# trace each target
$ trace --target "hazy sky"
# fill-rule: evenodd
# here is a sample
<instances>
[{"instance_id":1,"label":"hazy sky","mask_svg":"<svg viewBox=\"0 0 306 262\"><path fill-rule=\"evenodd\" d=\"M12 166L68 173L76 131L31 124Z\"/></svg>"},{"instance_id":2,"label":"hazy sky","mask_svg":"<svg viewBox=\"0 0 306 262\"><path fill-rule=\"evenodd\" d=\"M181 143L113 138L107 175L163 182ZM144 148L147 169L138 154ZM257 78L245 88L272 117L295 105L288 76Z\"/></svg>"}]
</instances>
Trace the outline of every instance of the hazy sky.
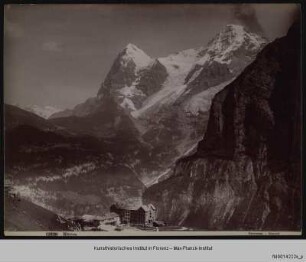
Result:
<instances>
[{"instance_id":1,"label":"hazy sky","mask_svg":"<svg viewBox=\"0 0 306 262\"><path fill-rule=\"evenodd\" d=\"M180 50L207 45L205 44L228 23L237 23L233 10L235 6L222 4L214 5L201 4L187 5L126 5L122 4L94 5L44 5L7 5L5 9L4 68L4 82L5 102L23 105L50 105L62 108L72 107L91 96L95 96L100 86L118 53L129 43L133 43L143 50L152 57L161 57ZM293 13L296 8L295 4L254 4L249 6L253 11L266 36L271 40L284 35L290 25Z\"/></svg>"}]
</instances>

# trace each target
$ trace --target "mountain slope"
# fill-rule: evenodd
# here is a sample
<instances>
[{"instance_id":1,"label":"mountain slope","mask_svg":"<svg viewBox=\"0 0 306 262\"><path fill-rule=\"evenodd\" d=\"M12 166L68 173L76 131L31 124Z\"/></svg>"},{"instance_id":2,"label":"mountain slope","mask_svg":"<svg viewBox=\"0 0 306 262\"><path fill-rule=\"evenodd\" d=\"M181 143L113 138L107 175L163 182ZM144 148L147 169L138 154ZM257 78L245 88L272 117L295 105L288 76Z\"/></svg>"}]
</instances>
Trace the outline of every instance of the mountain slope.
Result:
<instances>
[{"instance_id":1,"label":"mountain slope","mask_svg":"<svg viewBox=\"0 0 306 262\"><path fill-rule=\"evenodd\" d=\"M144 182L150 184L150 180L154 181L159 174L174 164L175 160L183 155L198 143L206 127L212 97L220 90L230 82L254 59L256 55L266 43L266 40L258 35L249 32L241 26L229 25L214 37L206 47L184 50L168 56L154 59L149 56L135 45L129 44L119 53L96 96L88 100L72 109L57 113L50 117L50 122L77 134L88 135L104 138L126 138L126 144L131 143L133 149L123 151L132 158L131 151L141 152L142 158L138 158L140 168L134 168Z\"/></svg>"},{"instance_id":2,"label":"mountain slope","mask_svg":"<svg viewBox=\"0 0 306 262\"><path fill-rule=\"evenodd\" d=\"M192 49L186 50L158 59L161 64L165 66L168 76L163 84L163 87L151 97L145 100L142 108L131 114L135 117L141 117L147 113L158 110L161 106L165 105L169 106L178 100L180 104L192 95L194 96L200 92L229 80L236 76L254 59L256 55L263 47L267 42L265 39L258 35L248 32L244 27L237 25L227 25L224 29L211 40L205 48Z\"/></svg>"},{"instance_id":3,"label":"mountain slope","mask_svg":"<svg viewBox=\"0 0 306 262\"><path fill-rule=\"evenodd\" d=\"M43 106L33 105L23 106L15 105L18 107L22 109L35 114L43 118L47 119L52 115L58 112L63 111L61 109L50 106Z\"/></svg>"},{"instance_id":4,"label":"mountain slope","mask_svg":"<svg viewBox=\"0 0 306 262\"><path fill-rule=\"evenodd\" d=\"M5 117L8 121L5 121L5 130L9 130L21 125L29 125L45 130L59 130L59 128L49 123L43 118L31 112L29 112L12 105L5 104L4 107L4 111Z\"/></svg>"},{"instance_id":5,"label":"mountain slope","mask_svg":"<svg viewBox=\"0 0 306 262\"><path fill-rule=\"evenodd\" d=\"M147 129L144 133L144 140L148 143L159 149L168 164L167 168L174 164L177 159L182 156L197 144L201 139L207 123L209 114L209 110L213 96L231 82L256 56L266 43L266 40L259 36L251 33L246 30L241 26L233 25L228 25L204 48L187 50L171 56L163 60L159 59L162 63L167 64L167 68L169 75L162 89L146 100L142 108L131 113ZM167 141L165 144L161 141Z\"/></svg>"},{"instance_id":6,"label":"mountain slope","mask_svg":"<svg viewBox=\"0 0 306 262\"><path fill-rule=\"evenodd\" d=\"M243 73L214 97L210 112L207 130L194 155L180 159L177 163L170 178L149 188L144 195L144 201L156 204L160 219L177 224L210 230L300 230L301 222L301 112L300 51L300 29L297 22L289 31L286 37L281 38L266 46L253 63L246 68Z\"/></svg>"},{"instance_id":7,"label":"mountain slope","mask_svg":"<svg viewBox=\"0 0 306 262\"><path fill-rule=\"evenodd\" d=\"M66 220L60 217L54 213L48 210L34 204L26 200L22 199L17 200L9 197L5 201L5 231L67 231L72 229L73 225Z\"/></svg>"},{"instance_id":8,"label":"mountain slope","mask_svg":"<svg viewBox=\"0 0 306 262\"><path fill-rule=\"evenodd\" d=\"M104 94L104 96L99 98L93 98L87 101L83 104L78 106L81 108L74 111L75 115L71 116L53 118L49 119L49 122L67 129L75 133L85 135L90 135L98 137L105 137L103 138L115 137L119 132L122 136L124 133L126 137L137 140L138 135L138 131L136 127L128 114L115 102L113 97L108 94ZM90 105L94 110L87 113L85 106Z\"/></svg>"},{"instance_id":9,"label":"mountain slope","mask_svg":"<svg viewBox=\"0 0 306 262\"><path fill-rule=\"evenodd\" d=\"M5 122L9 128L5 128L5 141L6 155L5 159L6 177L12 180L16 191L25 199L63 216L76 215L81 215L85 212L89 213L100 214L108 211L111 204L115 202L124 202L133 201L140 203L140 198L144 186L137 176L132 168L126 165L125 156L112 140L104 140L89 136L74 135L64 130L56 131L57 127L46 120L35 115L17 108L9 106L5 111ZM23 122L25 114L27 118L27 123ZM44 129L45 123L49 129ZM13 127L8 123L14 123Z\"/></svg>"}]
</instances>

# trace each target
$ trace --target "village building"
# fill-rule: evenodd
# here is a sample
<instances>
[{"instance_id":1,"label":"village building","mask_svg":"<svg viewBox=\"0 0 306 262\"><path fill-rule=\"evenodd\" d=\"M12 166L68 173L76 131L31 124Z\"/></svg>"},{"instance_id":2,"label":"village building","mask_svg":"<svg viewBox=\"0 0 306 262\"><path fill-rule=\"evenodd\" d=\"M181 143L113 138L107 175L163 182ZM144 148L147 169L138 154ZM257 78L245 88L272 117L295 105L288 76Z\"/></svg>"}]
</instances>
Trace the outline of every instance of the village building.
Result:
<instances>
[{"instance_id":1,"label":"village building","mask_svg":"<svg viewBox=\"0 0 306 262\"><path fill-rule=\"evenodd\" d=\"M139 206L132 206L115 204L111 206L110 211L116 213L120 216L120 220L122 224L140 225L145 226L152 226L156 219L156 208L151 204Z\"/></svg>"}]
</instances>

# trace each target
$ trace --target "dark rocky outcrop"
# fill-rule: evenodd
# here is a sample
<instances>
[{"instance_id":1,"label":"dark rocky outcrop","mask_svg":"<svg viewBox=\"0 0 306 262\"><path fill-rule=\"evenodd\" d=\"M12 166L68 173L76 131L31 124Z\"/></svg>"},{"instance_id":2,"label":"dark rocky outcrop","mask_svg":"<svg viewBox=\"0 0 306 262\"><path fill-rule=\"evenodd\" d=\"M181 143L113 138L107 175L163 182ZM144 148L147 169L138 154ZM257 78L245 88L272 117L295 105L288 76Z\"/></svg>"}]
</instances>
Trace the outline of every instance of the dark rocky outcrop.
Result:
<instances>
[{"instance_id":1,"label":"dark rocky outcrop","mask_svg":"<svg viewBox=\"0 0 306 262\"><path fill-rule=\"evenodd\" d=\"M166 180L151 187L144 194L144 200L157 206L159 219L165 220L171 223L209 230L299 230L301 226L301 103L300 60L300 30L299 23L295 23L285 37L276 40L261 51L254 62L247 67L240 76L214 97L210 112L209 122L204 138L198 145L197 152L193 155L179 160L176 165L172 176Z\"/></svg>"},{"instance_id":2,"label":"dark rocky outcrop","mask_svg":"<svg viewBox=\"0 0 306 262\"><path fill-rule=\"evenodd\" d=\"M147 69L143 70L142 74L136 87L143 92L146 96L147 97L155 93L160 90L168 75L165 66L164 66L156 59L151 67Z\"/></svg>"},{"instance_id":3,"label":"dark rocky outcrop","mask_svg":"<svg viewBox=\"0 0 306 262\"><path fill-rule=\"evenodd\" d=\"M219 63L214 61L210 64L206 64L202 66L196 65L189 75L193 75L195 71L201 70L200 75L194 79L189 85L189 89L193 90L193 94L199 93L199 92L207 89L210 87L215 86L221 83L229 80L234 77L237 73L236 71L236 74L232 73L229 65L223 63ZM188 82L189 77L188 75L186 81ZM243 66L240 71L241 72L243 68Z\"/></svg>"}]
</instances>

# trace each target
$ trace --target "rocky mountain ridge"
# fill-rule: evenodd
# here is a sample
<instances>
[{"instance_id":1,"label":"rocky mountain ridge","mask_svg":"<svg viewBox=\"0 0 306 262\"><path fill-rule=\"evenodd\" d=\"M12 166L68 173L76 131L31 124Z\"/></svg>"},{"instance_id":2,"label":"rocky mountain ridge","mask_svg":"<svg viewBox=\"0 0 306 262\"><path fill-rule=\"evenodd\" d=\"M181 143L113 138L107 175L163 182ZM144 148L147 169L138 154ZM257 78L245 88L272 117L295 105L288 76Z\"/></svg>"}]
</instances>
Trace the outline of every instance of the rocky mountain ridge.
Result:
<instances>
[{"instance_id":1,"label":"rocky mountain ridge","mask_svg":"<svg viewBox=\"0 0 306 262\"><path fill-rule=\"evenodd\" d=\"M152 203L157 206L159 218L171 223L206 230L301 230L301 99L300 50L301 35L299 22L292 26L287 35L267 45L258 55L255 61L244 70L241 75L228 85L214 97L210 111L208 125L204 138L198 145L196 153L181 159L176 164L171 177L147 189L144 195L144 201Z\"/></svg>"},{"instance_id":2,"label":"rocky mountain ridge","mask_svg":"<svg viewBox=\"0 0 306 262\"><path fill-rule=\"evenodd\" d=\"M28 105L24 106L17 104L13 105L15 106L22 109L35 114L43 118L47 119L52 115L61 111L63 110L56 107L50 106Z\"/></svg>"},{"instance_id":3,"label":"rocky mountain ridge","mask_svg":"<svg viewBox=\"0 0 306 262\"><path fill-rule=\"evenodd\" d=\"M137 117L156 103L163 104L162 100L172 99L181 92L190 84L195 85L200 77L201 72L205 67L210 66L215 63L229 65L229 72L232 76L240 72L247 64L253 60L258 52L268 41L262 37L248 31L242 26L229 24L208 43L207 47L184 50L168 56L160 58L152 58L136 46L132 44L128 44L119 54L115 60L98 93L97 98L103 98L105 92L112 95L117 103L129 111L133 111L132 116ZM81 111L85 115L93 111L84 110L86 104L94 110L94 98L87 100L83 105L82 110L79 109L81 105L77 105L74 110L68 110L54 114L51 118L65 117L73 115L80 116ZM210 83L209 86L215 86L223 81L216 83Z\"/></svg>"},{"instance_id":4,"label":"rocky mountain ridge","mask_svg":"<svg viewBox=\"0 0 306 262\"><path fill-rule=\"evenodd\" d=\"M140 176L146 184L154 180L156 175L165 172L174 162L197 144L201 138L203 130L205 130L211 101L215 94L234 79L243 68L253 60L257 54L267 42L263 37L249 32L244 27L237 25L228 25L218 34L214 37L206 47L185 50L160 58L151 58L135 45L129 44L118 55L98 92L96 97L90 98L82 104L77 105L74 109L61 112L52 115L50 121L58 126L66 128L72 132L100 137L117 137L118 132L133 141L137 140L151 151L150 156L154 163L158 163L153 170L142 169Z\"/></svg>"}]
</instances>

